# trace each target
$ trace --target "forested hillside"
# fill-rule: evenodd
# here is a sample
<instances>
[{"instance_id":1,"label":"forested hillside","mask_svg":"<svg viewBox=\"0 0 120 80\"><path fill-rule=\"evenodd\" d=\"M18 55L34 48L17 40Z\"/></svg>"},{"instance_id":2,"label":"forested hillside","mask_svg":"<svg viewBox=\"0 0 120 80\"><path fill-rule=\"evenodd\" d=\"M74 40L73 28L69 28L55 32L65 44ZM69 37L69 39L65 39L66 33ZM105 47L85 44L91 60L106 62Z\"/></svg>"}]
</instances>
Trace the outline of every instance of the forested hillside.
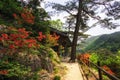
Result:
<instances>
[{"instance_id":1,"label":"forested hillside","mask_svg":"<svg viewBox=\"0 0 120 80\"><path fill-rule=\"evenodd\" d=\"M91 37L86 40L85 43L82 43L83 51L85 53L89 53L90 57L90 59L89 57L90 61L96 64L97 64L98 60L99 62L100 60L101 66L106 66L111 69L111 73L109 74L113 74L117 77L120 78L120 71L119 73L120 67L119 68L120 64L120 39L119 35L120 37L120 32L116 32L111 34L106 34L98 36ZM105 79L108 80L110 79Z\"/></svg>"},{"instance_id":2,"label":"forested hillside","mask_svg":"<svg viewBox=\"0 0 120 80\"><path fill-rule=\"evenodd\" d=\"M80 44L80 47L84 49L85 48L89 46L87 45L90 45L101 36L93 36L88 38L86 40Z\"/></svg>"},{"instance_id":3,"label":"forested hillside","mask_svg":"<svg viewBox=\"0 0 120 80\"><path fill-rule=\"evenodd\" d=\"M90 37L92 38L87 39L85 45L87 45L84 49L85 51L89 51L93 50L102 49L104 48L110 50L112 52L117 52L118 50L119 48L120 50L120 39L119 35L120 37L120 32L114 32L116 33L102 35L100 36ZM96 40L95 41L95 39L96 39Z\"/></svg>"}]
</instances>

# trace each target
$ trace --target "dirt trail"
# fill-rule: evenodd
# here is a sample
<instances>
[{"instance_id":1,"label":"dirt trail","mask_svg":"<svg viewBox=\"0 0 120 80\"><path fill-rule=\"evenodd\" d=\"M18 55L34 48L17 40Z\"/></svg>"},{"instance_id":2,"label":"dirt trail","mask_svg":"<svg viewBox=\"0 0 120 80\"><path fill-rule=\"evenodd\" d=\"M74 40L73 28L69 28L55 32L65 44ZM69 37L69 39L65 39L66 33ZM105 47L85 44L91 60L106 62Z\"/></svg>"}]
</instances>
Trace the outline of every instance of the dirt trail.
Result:
<instances>
[{"instance_id":1,"label":"dirt trail","mask_svg":"<svg viewBox=\"0 0 120 80\"><path fill-rule=\"evenodd\" d=\"M64 75L64 80L83 80L82 74L81 74L78 63L63 63L63 65L67 67L67 72L65 76Z\"/></svg>"}]
</instances>

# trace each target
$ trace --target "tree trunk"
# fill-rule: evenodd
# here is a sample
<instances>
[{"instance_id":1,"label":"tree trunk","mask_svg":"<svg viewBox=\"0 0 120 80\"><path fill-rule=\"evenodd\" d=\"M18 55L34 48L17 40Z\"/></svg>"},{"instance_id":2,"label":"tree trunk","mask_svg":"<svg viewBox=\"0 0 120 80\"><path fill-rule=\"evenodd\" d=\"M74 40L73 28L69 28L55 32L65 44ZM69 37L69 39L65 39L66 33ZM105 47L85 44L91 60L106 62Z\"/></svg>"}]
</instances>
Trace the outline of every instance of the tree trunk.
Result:
<instances>
[{"instance_id":1,"label":"tree trunk","mask_svg":"<svg viewBox=\"0 0 120 80\"><path fill-rule=\"evenodd\" d=\"M80 25L81 27L82 15L81 17L82 7L82 0L79 0L79 6L77 15L76 20L76 25L74 33L72 45L71 54L70 62L75 62L76 56L76 49L78 36Z\"/></svg>"}]
</instances>

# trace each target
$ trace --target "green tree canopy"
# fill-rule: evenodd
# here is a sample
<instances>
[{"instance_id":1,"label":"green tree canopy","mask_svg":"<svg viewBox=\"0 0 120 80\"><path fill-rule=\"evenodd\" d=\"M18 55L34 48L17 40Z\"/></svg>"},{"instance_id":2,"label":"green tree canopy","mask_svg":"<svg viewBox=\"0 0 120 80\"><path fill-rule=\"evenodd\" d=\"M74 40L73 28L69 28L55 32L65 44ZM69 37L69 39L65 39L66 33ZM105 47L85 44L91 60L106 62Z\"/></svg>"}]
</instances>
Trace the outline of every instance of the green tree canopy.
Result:
<instances>
[{"instance_id":1,"label":"green tree canopy","mask_svg":"<svg viewBox=\"0 0 120 80\"><path fill-rule=\"evenodd\" d=\"M0 0L0 24L9 24L13 23L14 20L13 13L20 13L22 9L20 2L19 2L16 0Z\"/></svg>"},{"instance_id":2,"label":"green tree canopy","mask_svg":"<svg viewBox=\"0 0 120 80\"><path fill-rule=\"evenodd\" d=\"M62 30L63 24L60 20L61 19L56 19L58 20L50 20L51 27L52 27L58 30Z\"/></svg>"}]
</instances>

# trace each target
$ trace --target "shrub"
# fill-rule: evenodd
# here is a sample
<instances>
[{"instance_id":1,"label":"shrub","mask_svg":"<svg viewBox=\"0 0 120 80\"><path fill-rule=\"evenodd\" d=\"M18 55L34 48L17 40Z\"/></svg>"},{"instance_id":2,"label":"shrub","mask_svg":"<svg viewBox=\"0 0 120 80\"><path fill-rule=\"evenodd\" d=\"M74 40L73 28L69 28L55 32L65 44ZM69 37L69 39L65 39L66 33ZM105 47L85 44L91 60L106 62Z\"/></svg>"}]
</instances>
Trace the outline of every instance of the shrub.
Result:
<instances>
[{"instance_id":1,"label":"shrub","mask_svg":"<svg viewBox=\"0 0 120 80\"><path fill-rule=\"evenodd\" d=\"M10 80L15 79L15 80L18 79L23 79L27 78L30 73L30 71L31 71L29 67L25 67L25 66L20 64L16 62L9 62L1 61L0 64L0 77L1 75L0 79L6 79ZM12 78L13 79L11 79L11 78Z\"/></svg>"},{"instance_id":2,"label":"shrub","mask_svg":"<svg viewBox=\"0 0 120 80\"><path fill-rule=\"evenodd\" d=\"M54 77L54 80L61 80L61 77L57 75Z\"/></svg>"}]
</instances>

